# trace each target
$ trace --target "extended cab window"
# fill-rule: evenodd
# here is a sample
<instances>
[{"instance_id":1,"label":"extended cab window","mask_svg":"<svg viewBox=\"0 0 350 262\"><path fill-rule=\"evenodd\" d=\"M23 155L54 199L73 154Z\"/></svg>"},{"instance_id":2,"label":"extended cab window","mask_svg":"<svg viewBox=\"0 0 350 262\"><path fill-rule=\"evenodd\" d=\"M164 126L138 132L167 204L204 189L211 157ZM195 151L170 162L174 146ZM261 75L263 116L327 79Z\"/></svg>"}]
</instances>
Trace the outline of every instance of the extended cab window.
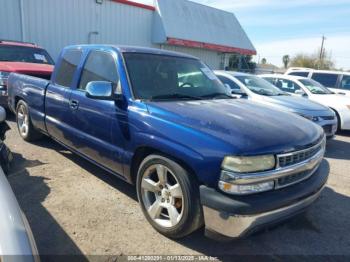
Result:
<instances>
[{"instance_id":1,"label":"extended cab window","mask_svg":"<svg viewBox=\"0 0 350 262\"><path fill-rule=\"evenodd\" d=\"M218 77L222 83L227 84L229 86L230 86L231 89L237 89L239 90L240 88L238 84L237 84L233 81L226 77L220 75L219 77L218 75Z\"/></svg>"},{"instance_id":2,"label":"extended cab window","mask_svg":"<svg viewBox=\"0 0 350 262\"><path fill-rule=\"evenodd\" d=\"M338 78L338 74L319 73L318 73L313 73L311 78L316 81L327 87L336 87L336 85Z\"/></svg>"},{"instance_id":3,"label":"extended cab window","mask_svg":"<svg viewBox=\"0 0 350 262\"><path fill-rule=\"evenodd\" d=\"M85 90L88 83L94 81L106 81L115 84L118 82L119 78L116 62L114 58L111 53L106 52L102 51L91 51L84 66L79 87L80 90Z\"/></svg>"},{"instance_id":4,"label":"extended cab window","mask_svg":"<svg viewBox=\"0 0 350 262\"><path fill-rule=\"evenodd\" d=\"M66 87L70 87L72 83L73 77L81 58L82 54L83 53L79 50L67 50L63 55L61 63L59 66L55 80L56 84Z\"/></svg>"}]
</instances>

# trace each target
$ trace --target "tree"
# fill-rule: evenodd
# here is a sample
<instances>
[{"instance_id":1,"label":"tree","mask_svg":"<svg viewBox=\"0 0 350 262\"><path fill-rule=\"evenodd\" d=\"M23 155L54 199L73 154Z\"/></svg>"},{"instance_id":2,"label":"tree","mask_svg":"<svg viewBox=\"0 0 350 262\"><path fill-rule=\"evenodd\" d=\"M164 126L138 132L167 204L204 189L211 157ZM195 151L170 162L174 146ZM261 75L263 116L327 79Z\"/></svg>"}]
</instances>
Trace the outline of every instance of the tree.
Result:
<instances>
[{"instance_id":1,"label":"tree","mask_svg":"<svg viewBox=\"0 0 350 262\"><path fill-rule=\"evenodd\" d=\"M256 62L253 61L253 56L249 55L247 55L245 60L247 65L247 69L250 71L254 71L255 70L257 65Z\"/></svg>"},{"instance_id":2,"label":"tree","mask_svg":"<svg viewBox=\"0 0 350 262\"><path fill-rule=\"evenodd\" d=\"M267 64L267 59L266 58L262 58L261 63L262 64Z\"/></svg>"},{"instance_id":3,"label":"tree","mask_svg":"<svg viewBox=\"0 0 350 262\"><path fill-rule=\"evenodd\" d=\"M237 54L233 54L229 57L229 61L228 70L241 71L254 71L254 70L256 67L256 63L252 61L253 57L250 55L243 55Z\"/></svg>"},{"instance_id":4,"label":"tree","mask_svg":"<svg viewBox=\"0 0 350 262\"><path fill-rule=\"evenodd\" d=\"M318 59L317 64L317 68L320 69L327 70L334 69L335 63L332 58L331 53L327 51L323 48L323 51L321 55L321 59L322 60Z\"/></svg>"},{"instance_id":5,"label":"tree","mask_svg":"<svg viewBox=\"0 0 350 262\"><path fill-rule=\"evenodd\" d=\"M301 53L300 53L296 55L291 59L290 66L295 67L303 67L312 68L316 68L316 64L317 59L316 59L310 55Z\"/></svg>"},{"instance_id":6,"label":"tree","mask_svg":"<svg viewBox=\"0 0 350 262\"><path fill-rule=\"evenodd\" d=\"M316 52L312 54L299 53L292 58L290 62L290 66L297 67L305 67L309 68L318 69L329 70L334 68L334 63L330 55L325 49L322 56L322 60L320 60L319 53L320 52Z\"/></svg>"},{"instance_id":7,"label":"tree","mask_svg":"<svg viewBox=\"0 0 350 262\"><path fill-rule=\"evenodd\" d=\"M289 55L284 55L282 59L285 69L287 69L288 65L290 61L290 59Z\"/></svg>"}]
</instances>

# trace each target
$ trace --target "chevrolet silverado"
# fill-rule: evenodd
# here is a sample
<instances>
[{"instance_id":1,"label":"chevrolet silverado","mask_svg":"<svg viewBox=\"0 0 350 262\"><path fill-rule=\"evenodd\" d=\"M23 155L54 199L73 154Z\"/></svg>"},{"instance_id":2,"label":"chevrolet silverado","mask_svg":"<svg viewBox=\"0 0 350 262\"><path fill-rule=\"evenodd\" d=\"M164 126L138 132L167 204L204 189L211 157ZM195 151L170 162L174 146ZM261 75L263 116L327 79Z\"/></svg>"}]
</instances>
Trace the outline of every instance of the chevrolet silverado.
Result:
<instances>
[{"instance_id":1,"label":"chevrolet silverado","mask_svg":"<svg viewBox=\"0 0 350 262\"><path fill-rule=\"evenodd\" d=\"M50 80L12 73L8 79L9 96L9 107L15 112L20 136L27 141L32 141L46 135L82 157L130 183L135 184L141 208L147 220L158 231L168 237L175 238L184 237L205 224L207 235L238 238L249 234L259 228L282 220L301 212L318 198L328 178L328 171L321 166L325 150L326 139L322 128L308 120L290 113L259 105L232 97L227 89L204 63L192 56L163 50L145 48L101 45L80 45L63 48Z\"/></svg>"}]
</instances>

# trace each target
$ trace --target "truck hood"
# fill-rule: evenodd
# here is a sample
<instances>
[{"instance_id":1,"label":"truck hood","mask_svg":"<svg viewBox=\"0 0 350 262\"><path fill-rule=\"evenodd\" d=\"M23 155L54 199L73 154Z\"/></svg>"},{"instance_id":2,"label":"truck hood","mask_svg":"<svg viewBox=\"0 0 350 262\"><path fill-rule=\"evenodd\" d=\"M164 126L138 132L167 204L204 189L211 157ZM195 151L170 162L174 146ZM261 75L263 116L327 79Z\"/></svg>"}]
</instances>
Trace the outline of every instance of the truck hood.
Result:
<instances>
[{"instance_id":1,"label":"truck hood","mask_svg":"<svg viewBox=\"0 0 350 262\"><path fill-rule=\"evenodd\" d=\"M318 103L309 100L305 98L298 97L292 96L271 96L267 97L264 97L264 102L270 103L271 105L275 105L280 107L284 107L291 110L292 111L302 110L303 111L326 111L329 109L328 108Z\"/></svg>"},{"instance_id":2,"label":"truck hood","mask_svg":"<svg viewBox=\"0 0 350 262\"><path fill-rule=\"evenodd\" d=\"M4 62L0 61L0 71L12 72L26 74L51 74L53 71L54 66L53 65L41 64L34 63L16 62Z\"/></svg>"},{"instance_id":3,"label":"truck hood","mask_svg":"<svg viewBox=\"0 0 350 262\"><path fill-rule=\"evenodd\" d=\"M194 101L170 102L148 102L147 106L150 114L162 120L169 121L181 126L190 128L208 136L213 137L231 146L231 153L247 155L270 153L281 153L301 149L317 143L321 137L323 133L322 129L310 121L291 113L283 112L248 101L239 99L240 100L216 100Z\"/></svg>"}]
</instances>

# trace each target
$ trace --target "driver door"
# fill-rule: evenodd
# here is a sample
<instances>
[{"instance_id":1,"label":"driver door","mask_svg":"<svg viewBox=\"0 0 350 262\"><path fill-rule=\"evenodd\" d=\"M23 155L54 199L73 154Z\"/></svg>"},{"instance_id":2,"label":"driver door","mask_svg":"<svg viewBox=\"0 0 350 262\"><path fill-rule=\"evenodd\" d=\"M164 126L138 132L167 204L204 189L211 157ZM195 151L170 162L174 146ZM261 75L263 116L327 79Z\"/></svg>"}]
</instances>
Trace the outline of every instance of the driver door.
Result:
<instances>
[{"instance_id":1,"label":"driver door","mask_svg":"<svg viewBox=\"0 0 350 262\"><path fill-rule=\"evenodd\" d=\"M71 91L70 104L75 106L70 107L71 113L71 119L70 126L76 131L71 133L76 137L70 139L75 142L72 145L76 151L93 160L100 165L118 174L123 174L122 166L122 162L124 139L120 122L124 120L126 113L115 104L115 101L107 100L98 100L87 97L85 89L88 83L92 81L104 81L111 82L115 87L120 86L116 55L112 52L99 50L91 50L87 58L81 73L81 78L76 88Z\"/></svg>"}]
</instances>

